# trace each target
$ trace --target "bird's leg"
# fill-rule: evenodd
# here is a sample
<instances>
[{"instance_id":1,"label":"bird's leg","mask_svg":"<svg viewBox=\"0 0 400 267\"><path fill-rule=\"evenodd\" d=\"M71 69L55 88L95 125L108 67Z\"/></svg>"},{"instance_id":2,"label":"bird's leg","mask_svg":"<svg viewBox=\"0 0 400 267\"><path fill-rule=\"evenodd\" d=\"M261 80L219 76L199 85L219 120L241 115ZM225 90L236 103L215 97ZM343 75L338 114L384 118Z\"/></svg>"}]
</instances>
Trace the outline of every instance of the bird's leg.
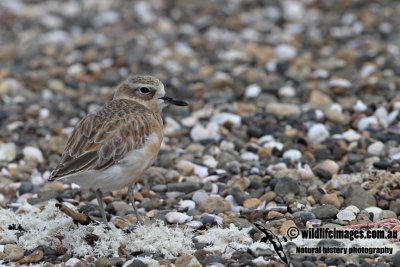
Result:
<instances>
[{"instance_id":1,"label":"bird's leg","mask_svg":"<svg viewBox=\"0 0 400 267\"><path fill-rule=\"evenodd\" d=\"M95 191L96 195L100 210L102 217L103 220L106 226L108 226L108 222L106 217L105 210L103 204L103 199L102 201L103 196L101 191L99 190L101 189L98 189Z\"/></svg>"},{"instance_id":2,"label":"bird's leg","mask_svg":"<svg viewBox=\"0 0 400 267\"><path fill-rule=\"evenodd\" d=\"M133 195L133 186L135 185L131 185L129 186L128 187L128 193L129 199L132 204L136 217L138 222L143 225L144 223L144 222L140 215L139 214L138 210L135 203Z\"/></svg>"}]
</instances>

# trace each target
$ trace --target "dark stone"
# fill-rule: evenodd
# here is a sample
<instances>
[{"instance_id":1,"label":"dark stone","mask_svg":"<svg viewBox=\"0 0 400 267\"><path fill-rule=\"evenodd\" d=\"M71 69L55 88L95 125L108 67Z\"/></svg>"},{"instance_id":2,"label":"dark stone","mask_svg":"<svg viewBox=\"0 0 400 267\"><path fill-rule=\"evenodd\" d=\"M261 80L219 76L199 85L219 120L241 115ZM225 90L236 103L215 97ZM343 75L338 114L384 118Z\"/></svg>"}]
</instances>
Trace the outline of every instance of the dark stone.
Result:
<instances>
[{"instance_id":1,"label":"dark stone","mask_svg":"<svg viewBox=\"0 0 400 267\"><path fill-rule=\"evenodd\" d=\"M332 174L328 171L324 169L320 168L316 168L314 171L314 174L318 177L324 182L325 182L329 181L332 177Z\"/></svg>"},{"instance_id":2,"label":"dark stone","mask_svg":"<svg viewBox=\"0 0 400 267\"><path fill-rule=\"evenodd\" d=\"M378 169L384 169L382 170L388 169L390 168L392 164L390 164L392 163L386 160L380 160L382 161L375 162L374 161L373 166Z\"/></svg>"},{"instance_id":3,"label":"dark stone","mask_svg":"<svg viewBox=\"0 0 400 267\"><path fill-rule=\"evenodd\" d=\"M286 177L282 177L284 178L279 179L275 187L274 186L274 191L277 195L282 196L284 196L289 193L297 194L299 191L299 182L291 178Z\"/></svg>"},{"instance_id":4,"label":"dark stone","mask_svg":"<svg viewBox=\"0 0 400 267\"><path fill-rule=\"evenodd\" d=\"M139 207L146 208L144 209L149 210L158 209L159 208L161 204L161 200L159 198L155 197L154 198L148 199L144 199L139 205Z\"/></svg>"},{"instance_id":5,"label":"dark stone","mask_svg":"<svg viewBox=\"0 0 400 267\"><path fill-rule=\"evenodd\" d=\"M314 155L317 161L319 161L327 159L331 159L333 158L330 151L329 150L325 148L320 148L322 149L317 149L314 153Z\"/></svg>"},{"instance_id":6,"label":"dark stone","mask_svg":"<svg viewBox=\"0 0 400 267\"><path fill-rule=\"evenodd\" d=\"M356 184L353 184L348 187L346 192L345 195L345 206L354 205L360 209L360 210L364 209L368 207L375 207L377 203L376 200L373 195L368 194L361 186Z\"/></svg>"},{"instance_id":7,"label":"dark stone","mask_svg":"<svg viewBox=\"0 0 400 267\"><path fill-rule=\"evenodd\" d=\"M211 192L213 187L213 184L210 182L206 182L205 184L204 182L203 189L207 192Z\"/></svg>"},{"instance_id":8,"label":"dark stone","mask_svg":"<svg viewBox=\"0 0 400 267\"><path fill-rule=\"evenodd\" d=\"M309 211L298 211L294 213L293 212L294 222L297 224L301 224L305 225L307 221L311 220L316 218L315 214Z\"/></svg>"},{"instance_id":9,"label":"dark stone","mask_svg":"<svg viewBox=\"0 0 400 267\"><path fill-rule=\"evenodd\" d=\"M219 256L215 255L210 255L206 257L201 261L200 261L203 266L206 266L213 263L219 263L223 264L225 261L225 259Z\"/></svg>"},{"instance_id":10,"label":"dark stone","mask_svg":"<svg viewBox=\"0 0 400 267\"><path fill-rule=\"evenodd\" d=\"M247 198L248 200L249 196L239 188L237 187L233 187L235 188L232 188L230 193L234 198L237 204L239 205L243 205L243 203Z\"/></svg>"},{"instance_id":11,"label":"dark stone","mask_svg":"<svg viewBox=\"0 0 400 267\"><path fill-rule=\"evenodd\" d=\"M139 260L136 259L128 265L126 266L129 267L147 267L148 265Z\"/></svg>"},{"instance_id":12,"label":"dark stone","mask_svg":"<svg viewBox=\"0 0 400 267\"><path fill-rule=\"evenodd\" d=\"M201 188L201 184L200 183L188 182L182 182L180 183L174 183L168 184L168 191L174 191L188 193L195 191Z\"/></svg>"},{"instance_id":13,"label":"dark stone","mask_svg":"<svg viewBox=\"0 0 400 267\"><path fill-rule=\"evenodd\" d=\"M339 210L335 207L333 205L327 204L328 205L324 205L316 207L312 209L312 213L314 213L317 219L327 219L336 217L337 214Z\"/></svg>"},{"instance_id":14,"label":"dark stone","mask_svg":"<svg viewBox=\"0 0 400 267\"><path fill-rule=\"evenodd\" d=\"M259 138L264 134L261 128L257 127L250 127L247 129L247 133L248 137L252 137Z\"/></svg>"},{"instance_id":15,"label":"dark stone","mask_svg":"<svg viewBox=\"0 0 400 267\"><path fill-rule=\"evenodd\" d=\"M352 164L359 162L363 160L363 156L362 156L358 154L353 153L349 153L348 156L348 161L351 165Z\"/></svg>"},{"instance_id":16,"label":"dark stone","mask_svg":"<svg viewBox=\"0 0 400 267\"><path fill-rule=\"evenodd\" d=\"M19 194L22 195L26 193L28 193L32 191L34 187L32 183L33 182L28 181L26 182L22 182L20 187L19 188Z\"/></svg>"},{"instance_id":17,"label":"dark stone","mask_svg":"<svg viewBox=\"0 0 400 267\"><path fill-rule=\"evenodd\" d=\"M393 257L393 266L400 266L400 251L398 251Z\"/></svg>"}]
</instances>

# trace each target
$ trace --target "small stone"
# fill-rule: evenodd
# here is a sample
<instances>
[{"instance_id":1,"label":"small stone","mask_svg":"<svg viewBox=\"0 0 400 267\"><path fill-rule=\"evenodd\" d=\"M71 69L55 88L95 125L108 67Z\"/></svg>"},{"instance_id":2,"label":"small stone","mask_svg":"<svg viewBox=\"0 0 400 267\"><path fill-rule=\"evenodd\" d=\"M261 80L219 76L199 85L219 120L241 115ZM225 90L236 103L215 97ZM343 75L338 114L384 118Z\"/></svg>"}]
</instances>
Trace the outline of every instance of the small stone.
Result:
<instances>
[{"instance_id":1,"label":"small stone","mask_svg":"<svg viewBox=\"0 0 400 267\"><path fill-rule=\"evenodd\" d=\"M36 250L27 256L26 256L17 262L20 264L24 264L35 263L40 262L43 258L44 254L43 250L39 250L41 249L37 250Z\"/></svg>"},{"instance_id":2,"label":"small stone","mask_svg":"<svg viewBox=\"0 0 400 267\"><path fill-rule=\"evenodd\" d=\"M288 229L292 227L296 227L296 224L291 220L286 220L288 221L284 221L281 226L279 232L280 230L280 234L286 237L288 237Z\"/></svg>"},{"instance_id":3,"label":"small stone","mask_svg":"<svg viewBox=\"0 0 400 267\"><path fill-rule=\"evenodd\" d=\"M34 187L32 183L33 182L28 181L26 182L22 182L20 187L19 188L19 194L22 195L26 193L28 193L32 191Z\"/></svg>"},{"instance_id":4,"label":"small stone","mask_svg":"<svg viewBox=\"0 0 400 267\"><path fill-rule=\"evenodd\" d=\"M279 117L283 117L290 116L299 115L301 112L300 108L298 105L283 103L279 103L273 102L267 104L267 111L270 113Z\"/></svg>"},{"instance_id":5,"label":"small stone","mask_svg":"<svg viewBox=\"0 0 400 267\"><path fill-rule=\"evenodd\" d=\"M319 164L318 163L318 168L320 168L327 171L332 175L336 175L339 171L340 167L339 166L335 161L331 160L324 160L324 161Z\"/></svg>"},{"instance_id":6,"label":"small stone","mask_svg":"<svg viewBox=\"0 0 400 267\"><path fill-rule=\"evenodd\" d=\"M161 202L160 198L156 197L151 197L153 198L148 199L150 198L143 199L143 200L139 205L139 207L143 208L148 211L155 209L157 209L161 206ZM131 207L131 211L133 209L129 204L129 207ZM130 211L128 210L124 211L126 212L126 213Z\"/></svg>"},{"instance_id":7,"label":"small stone","mask_svg":"<svg viewBox=\"0 0 400 267\"><path fill-rule=\"evenodd\" d=\"M113 264L110 259L109 259L105 257L99 257L95 262L95 267L108 267L113 266Z\"/></svg>"},{"instance_id":8,"label":"small stone","mask_svg":"<svg viewBox=\"0 0 400 267\"><path fill-rule=\"evenodd\" d=\"M174 224L181 224L186 222L192 220L192 217L180 212L179 212L171 211L173 212L168 212L165 216L165 218L169 223Z\"/></svg>"},{"instance_id":9,"label":"small stone","mask_svg":"<svg viewBox=\"0 0 400 267\"><path fill-rule=\"evenodd\" d=\"M63 152L66 145L66 139L60 136L56 136L51 138L50 138L49 142L48 142L50 150L60 155L62 155Z\"/></svg>"},{"instance_id":10,"label":"small stone","mask_svg":"<svg viewBox=\"0 0 400 267\"><path fill-rule=\"evenodd\" d=\"M369 129L370 128L375 128L379 127L379 123L377 118L374 116L369 116L371 117L367 117L360 119L357 125L359 131L365 131Z\"/></svg>"},{"instance_id":11,"label":"small stone","mask_svg":"<svg viewBox=\"0 0 400 267\"><path fill-rule=\"evenodd\" d=\"M214 123L215 124L220 125L224 124L228 122L234 125L235 126L240 126L241 124L241 117L238 115L230 113L224 112L223 112L214 116L210 119L210 123Z\"/></svg>"},{"instance_id":12,"label":"small stone","mask_svg":"<svg viewBox=\"0 0 400 267\"><path fill-rule=\"evenodd\" d=\"M367 207L376 206L377 202L373 195L372 195L367 192L359 185L355 184L351 184L348 188L346 193L345 196L345 204L346 206L353 205L357 207L361 210L367 208Z\"/></svg>"},{"instance_id":13,"label":"small stone","mask_svg":"<svg viewBox=\"0 0 400 267\"><path fill-rule=\"evenodd\" d=\"M192 175L194 172L194 168L195 168L194 164L186 160L182 160L178 162L176 167L181 174L187 176Z\"/></svg>"},{"instance_id":14,"label":"small stone","mask_svg":"<svg viewBox=\"0 0 400 267\"><path fill-rule=\"evenodd\" d=\"M397 217L396 213L391 210L383 210L380 214L380 220L391 219L396 219Z\"/></svg>"},{"instance_id":15,"label":"small stone","mask_svg":"<svg viewBox=\"0 0 400 267\"><path fill-rule=\"evenodd\" d=\"M262 196L261 196L260 200L262 201L266 201L267 204L272 201L274 200L277 195L274 191L270 191L266 193Z\"/></svg>"},{"instance_id":16,"label":"small stone","mask_svg":"<svg viewBox=\"0 0 400 267\"><path fill-rule=\"evenodd\" d=\"M210 255L201 260L201 264L204 266L212 266L216 264L222 264L226 261L225 260L224 258L217 255Z\"/></svg>"},{"instance_id":17,"label":"small stone","mask_svg":"<svg viewBox=\"0 0 400 267\"><path fill-rule=\"evenodd\" d=\"M296 223L305 225L307 221L309 221L316 218L315 214L309 211L298 211L294 213L293 214L293 218Z\"/></svg>"},{"instance_id":18,"label":"small stone","mask_svg":"<svg viewBox=\"0 0 400 267\"><path fill-rule=\"evenodd\" d=\"M341 203L339 199L336 194L330 193L332 194L326 194L321 196L320 203L323 204L328 204L332 205L338 209L340 208L341 204Z\"/></svg>"},{"instance_id":19,"label":"small stone","mask_svg":"<svg viewBox=\"0 0 400 267\"><path fill-rule=\"evenodd\" d=\"M230 204L223 198L219 196L209 196L206 200L199 203L199 210L210 213L216 213L216 214L230 210Z\"/></svg>"},{"instance_id":20,"label":"small stone","mask_svg":"<svg viewBox=\"0 0 400 267\"><path fill-rule=\"evenodd\" d=\"M297 49L293 46L289 44L281 44L275 47L275 56L280 60L288 60L294 58L297 54Z\"/></svg>"},{"instance_id":21,"label":"small stone","mask_svg":"<svg viewBox=\"0 0 400 267\"><path fill-rule=\"evenodd\" d=\"M213 157L209 155L205 155L204 157L203 155L203 159L202 163L206 166L210 168L214 168L215 169L218 165L218 161Z\"/></svg>"},{"instance_id":22,"label":"small stone","mask_svg":"<svg viewBox=\"0 0 400 267\"><path fill-rule=\"evenodd\" d=\"M319 206L312 209L312 211L318 219L326 219L333 218L337 215L338 211L338 210L335 206L331 205L321 205L323 206Z\"/></svg>"},{"instance_id":23,"label":"small stone","mask_svg":"<svg viewBox=\"0 0 400 267\"><path fill-rule=\"evenodd\" d=\"M284 214L281 213L277 211L269 211L266 217L267 220L278 220L284 218Z\"/></svg>"},{"instance_id":24,"label":"small stone","mask_svg":"<svg viewBox=\"0 0 400 267\"><path fill-rule=\"evenodd\" d=\"M7 262L14 262L18 261L24 257L24 249L14 244L6 244L4 248L4 253L5 257L2 259L5 260Z\"/></svg>"},{"instance_id":25,"label":"small stone","mask_svg":"<svg viewBox=\"0 0 400 267\"><path fill-rule=\"evenodd\" d=\"M315 124L309 129L307 135L308 139L311 143L318 144L319 144L326 140L330 135L330 134L325 125L323 124Z\"/></svg>"},{"instance_id":26,"label":"small stone","mask_svg":"<svg viewBox=\"0 0 400 267\"><path fill-rule=\"evenodd\" d=\"M245 93L245 97L248 98L256 98L261 92L261 87L258 85L256 84L252 84L247 87L246 86Z\"/></svg>"},{"instance_id":27,"label":"small stone","mask_svg":"<svg viewBox=\"0 0 400 267\"><path fill-rule=\"evenodd\" d=\"M79 259L75 258L70 258L69 260L65 262L65 266L68 267L76 267L85 266Z\"/></svg>"},{"instance_id":28,"label":"small stone","mask_svg":"<svg viewBox=\"0 0 400 267\"><path fill-rule=\"evenodd\" d=\"M220 133L219 132L219 125L218 125L214 123L208 123L206 127L205 127L200 124L196 124L191 130L190 135L193 141L197 142L205 140L213 140L218 141L221 137Z\"/></svg>"},{"instance_id":29,"label":"small stone","mask_svg":"<svg viewBox=\"0 0 400 267\"><path fill-rule=\"evenodd\" d=\"M278 195L280 196L284 196L288 194L289 193L297 194L299 191L299 185L297 181L291 178L285 177L278 179L278 181L274 188L274 192Z\"/></svg>"},{"instance_id":30,"label":"small stone","mask_svg":"<svg viewBox=\"0 0 400 267\"><path fill-rule=\"evenodd\" d=\"M54 182L51 182L44 184L43 188L46 190L51 190L55 191L59 193L62 193L64 190L64 184L62 182L56 181L52 181Z\"/></svg>"},{"instance_id":31,"label":"small stone","mask_svg":"<svg viewBox=\"0 0 400 267\"><path fill-rule=\"evenodd\" d=\"M202 267L202 266L195 256L189 255L184 255L177 258L175 264L176 267Z\"/></svg>"},{"instance_id":32,"label":"small stone","mask_svg":"<svg viewBox=\"0 0 400 267\"><path fill-rule=\"evenodd\" d=\"M383 143L378 141L373 143L368 146L367 151L368 153L375 156L379 156L383 153L385 146Z\"/></svg>"},{"instance_id":33,"label":"small stone","mask_svg":"<svg viewBox=\"0 0 400 267\"><path fill-rule=\"evenodd\" d=\"M278 94L281 97L285 97L290 98L295 96L296 95L296 91L293 87L289 86L284 86L280 88L279 87Z\"/></svg>"},{"instance_id":34,"label":"small stone","mask_svg":"<svg viewBox=\"0 0 400 267\"><path fill-rule=\"evenodd\" d=\"M329 86L332 88L338 88L349 89L351 86L351 82L345 79L334 79L329 82Z\"/></svg>"},{"instance_id":35,"label":"small stone","mask_svg":"<svg viewBox=\"0 0 400 267\"><path fill-rule=\"evenodd\" d=\"M315 106L320 107L324 107L328 106L332 104L332 102L331 98L327 95L318 90L313 90L311 93L309 98L308 101L309 102Z\"/></svg>"},{"instance_id":36,"label":"small stone","mask_svg":"<svg viewBox=\"0 0 400 267\"><path fill-rule=\"evenodd\" d=\"M35 147L28 146L24 148L22 152L23 152L24 157L29 160L33 160L35 162L39 163L43 163L44 160L42 152L37 148Z\"/></svg>"},{"instance_id":37,"label":"small stone","mask_svg":"<svg viewBox=\"0 0 400 267\"><path fill-rule=\"evenodd\" d=\"M248 198L250 199L246 199L243 203L243 207L245 208L252 209L256 209L260 204L260 200L256 198Z\"/></svg>"},{"instance_id":38,"label":"small stone","mask_svg":"<svg viewBox=\"0 0 400 267\"><path fill-rule=\"evenodd\" d=\"M339 211L337 214L337 218L342 221L346 221L348 222L352 221L356 219L356 213L348 209L346 209Z\"/></svg>"},{"instance_id":39,"label":"small stone","mask_svg":"<svg viewBox=\"0 0 400 267\"><path fill-rule=\"evenodd\" d=\"M0 144L0 162L4 161L5 162L9 162L13 161L16 157L16 147L14 143L2 143L4 144Z\"/></svg>"},{"instance_id":40,"label":"small stone","mask_svg":"<svg viewBox=\"0 0 400 267\"><path fill-rule=\"evenodd\" d=\"M204 201L208 198L208 193L207 193L203 190L199 190L201 191L197 191L193 194L192 199L197 205Z\"/></svg>"},{"instance_id":41,"label":"small stone","mask_svg":"<svg viewBox=\"0 0 400 267\"><path fill-rule=\"evenodd\" d=\"M300 160L302 155L302 153L298 150L294 149L290 149L290 150L285 151L283 155L284 160L285 159L289 159L291 162L295 162Z\"/></svg>"},{"instance_id":42,"label":"small stone","mask_svg":"<svg viewBox=\"0 0 400 267\"><path fill-rule=\"evenodd\" d=\"M349 142L358 141L361 137L361 135L352 129L349 130L345 132L341 135L343 139L344 139Z\"/></svg>"},{"instance_id":43,"label":"small stone","mask_svg":"<svg viewBox=\"0 0 400 267\"><path fill-rule=\"evenodd\" d=\"M392 211L398 216L400 215L400 199L395 199L390 202L390 208L388 208Z\"/></svg>"},{"instance_id":44,"label":"small stone","mask_svg":"<svg viewBox=\"0 0 400 267\"><path fill-rule=\"evenodd\" d=\"M174 191L188 193L198 190L201 188L201 184L200 183L192 182L182 182L180 183L171 183L167 185L168 191Z\"/></svg>"},{"instance_id":45,"label":"small stone","mask_svg":"<svg viewBox=\"0 0 400 267\"><path fill-rule=\"evenodd\" d=\"M244 160L249 161L257 161L259 160L259 156L257 154L250 152L245 152L241 154L241 158Z\"/></svg>"},{"instance_id":46,"label":"small stone","mask_svg":"<svg viewBox=\"0 0 400 267\"><path fill-rule=\"evenodd\" d=\"M120 212L124 214L126 214L132 211L134 211L133 210L132 206L123 201L115 201L111 203L116 212Z\"/></svg>"}]
</instances>

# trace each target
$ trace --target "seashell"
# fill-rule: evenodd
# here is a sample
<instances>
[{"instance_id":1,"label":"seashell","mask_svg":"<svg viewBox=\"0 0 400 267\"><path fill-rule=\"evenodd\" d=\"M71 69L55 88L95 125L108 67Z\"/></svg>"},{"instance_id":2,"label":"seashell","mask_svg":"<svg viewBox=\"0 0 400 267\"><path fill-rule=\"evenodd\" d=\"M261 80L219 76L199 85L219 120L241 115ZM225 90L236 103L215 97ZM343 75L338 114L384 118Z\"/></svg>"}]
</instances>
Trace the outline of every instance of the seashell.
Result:
<instances>
[{"instance_id":1,"label":"seashell","mask_svg":"<svg viewBox=\"0 0 400 267\"><path fill-rule=\"evenodd\" d=\"M169 212L165 215L165 219L170 223L179 224L184 223L188 221L192 220L193 217L183 213L172 211L173 212Z\"/></svg>"},{"instance_id":2,"label":"seashell","mask_svg":"<svg viewBox=\"0 0 400 267\"><path fill-rule=\"evenodd\" d=\"M337 215L337 217L339 220L346 221L351 221L355 219L356 218L356 214L350 210L345 209L340 211L339 211Z\"/></svg>"},{"instance_id":3,"label":"seashell","mask_svg":"<svg viewBox=\"0 0 400 267\"><path fill-rule=\"evenodd\" d=\"M380 219L382 211L382 209L378 207L369 207L363 210L367 212L370 214L372 214L372 218L373 222L378 222Z\"/></svg>"}]
</instances>

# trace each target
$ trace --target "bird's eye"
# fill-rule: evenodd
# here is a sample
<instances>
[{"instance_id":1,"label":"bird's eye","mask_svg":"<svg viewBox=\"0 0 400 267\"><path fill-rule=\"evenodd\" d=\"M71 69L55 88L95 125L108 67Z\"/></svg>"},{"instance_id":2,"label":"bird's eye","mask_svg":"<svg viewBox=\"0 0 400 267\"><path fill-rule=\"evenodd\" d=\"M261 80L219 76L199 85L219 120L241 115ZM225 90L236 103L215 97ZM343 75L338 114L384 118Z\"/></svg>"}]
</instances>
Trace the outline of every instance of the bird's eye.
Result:
<instances>
[{"instance_id":1,"label":"bird's eye","mask_svg":"<svg viewBox=\"0 0 400 267\"><path fill-rule=\"evenodd\" d=\"M150 93L150 89L146 87L141 87L140 90L141 93L145 94L149 94Z\"/></svg>"}]
</instances>

